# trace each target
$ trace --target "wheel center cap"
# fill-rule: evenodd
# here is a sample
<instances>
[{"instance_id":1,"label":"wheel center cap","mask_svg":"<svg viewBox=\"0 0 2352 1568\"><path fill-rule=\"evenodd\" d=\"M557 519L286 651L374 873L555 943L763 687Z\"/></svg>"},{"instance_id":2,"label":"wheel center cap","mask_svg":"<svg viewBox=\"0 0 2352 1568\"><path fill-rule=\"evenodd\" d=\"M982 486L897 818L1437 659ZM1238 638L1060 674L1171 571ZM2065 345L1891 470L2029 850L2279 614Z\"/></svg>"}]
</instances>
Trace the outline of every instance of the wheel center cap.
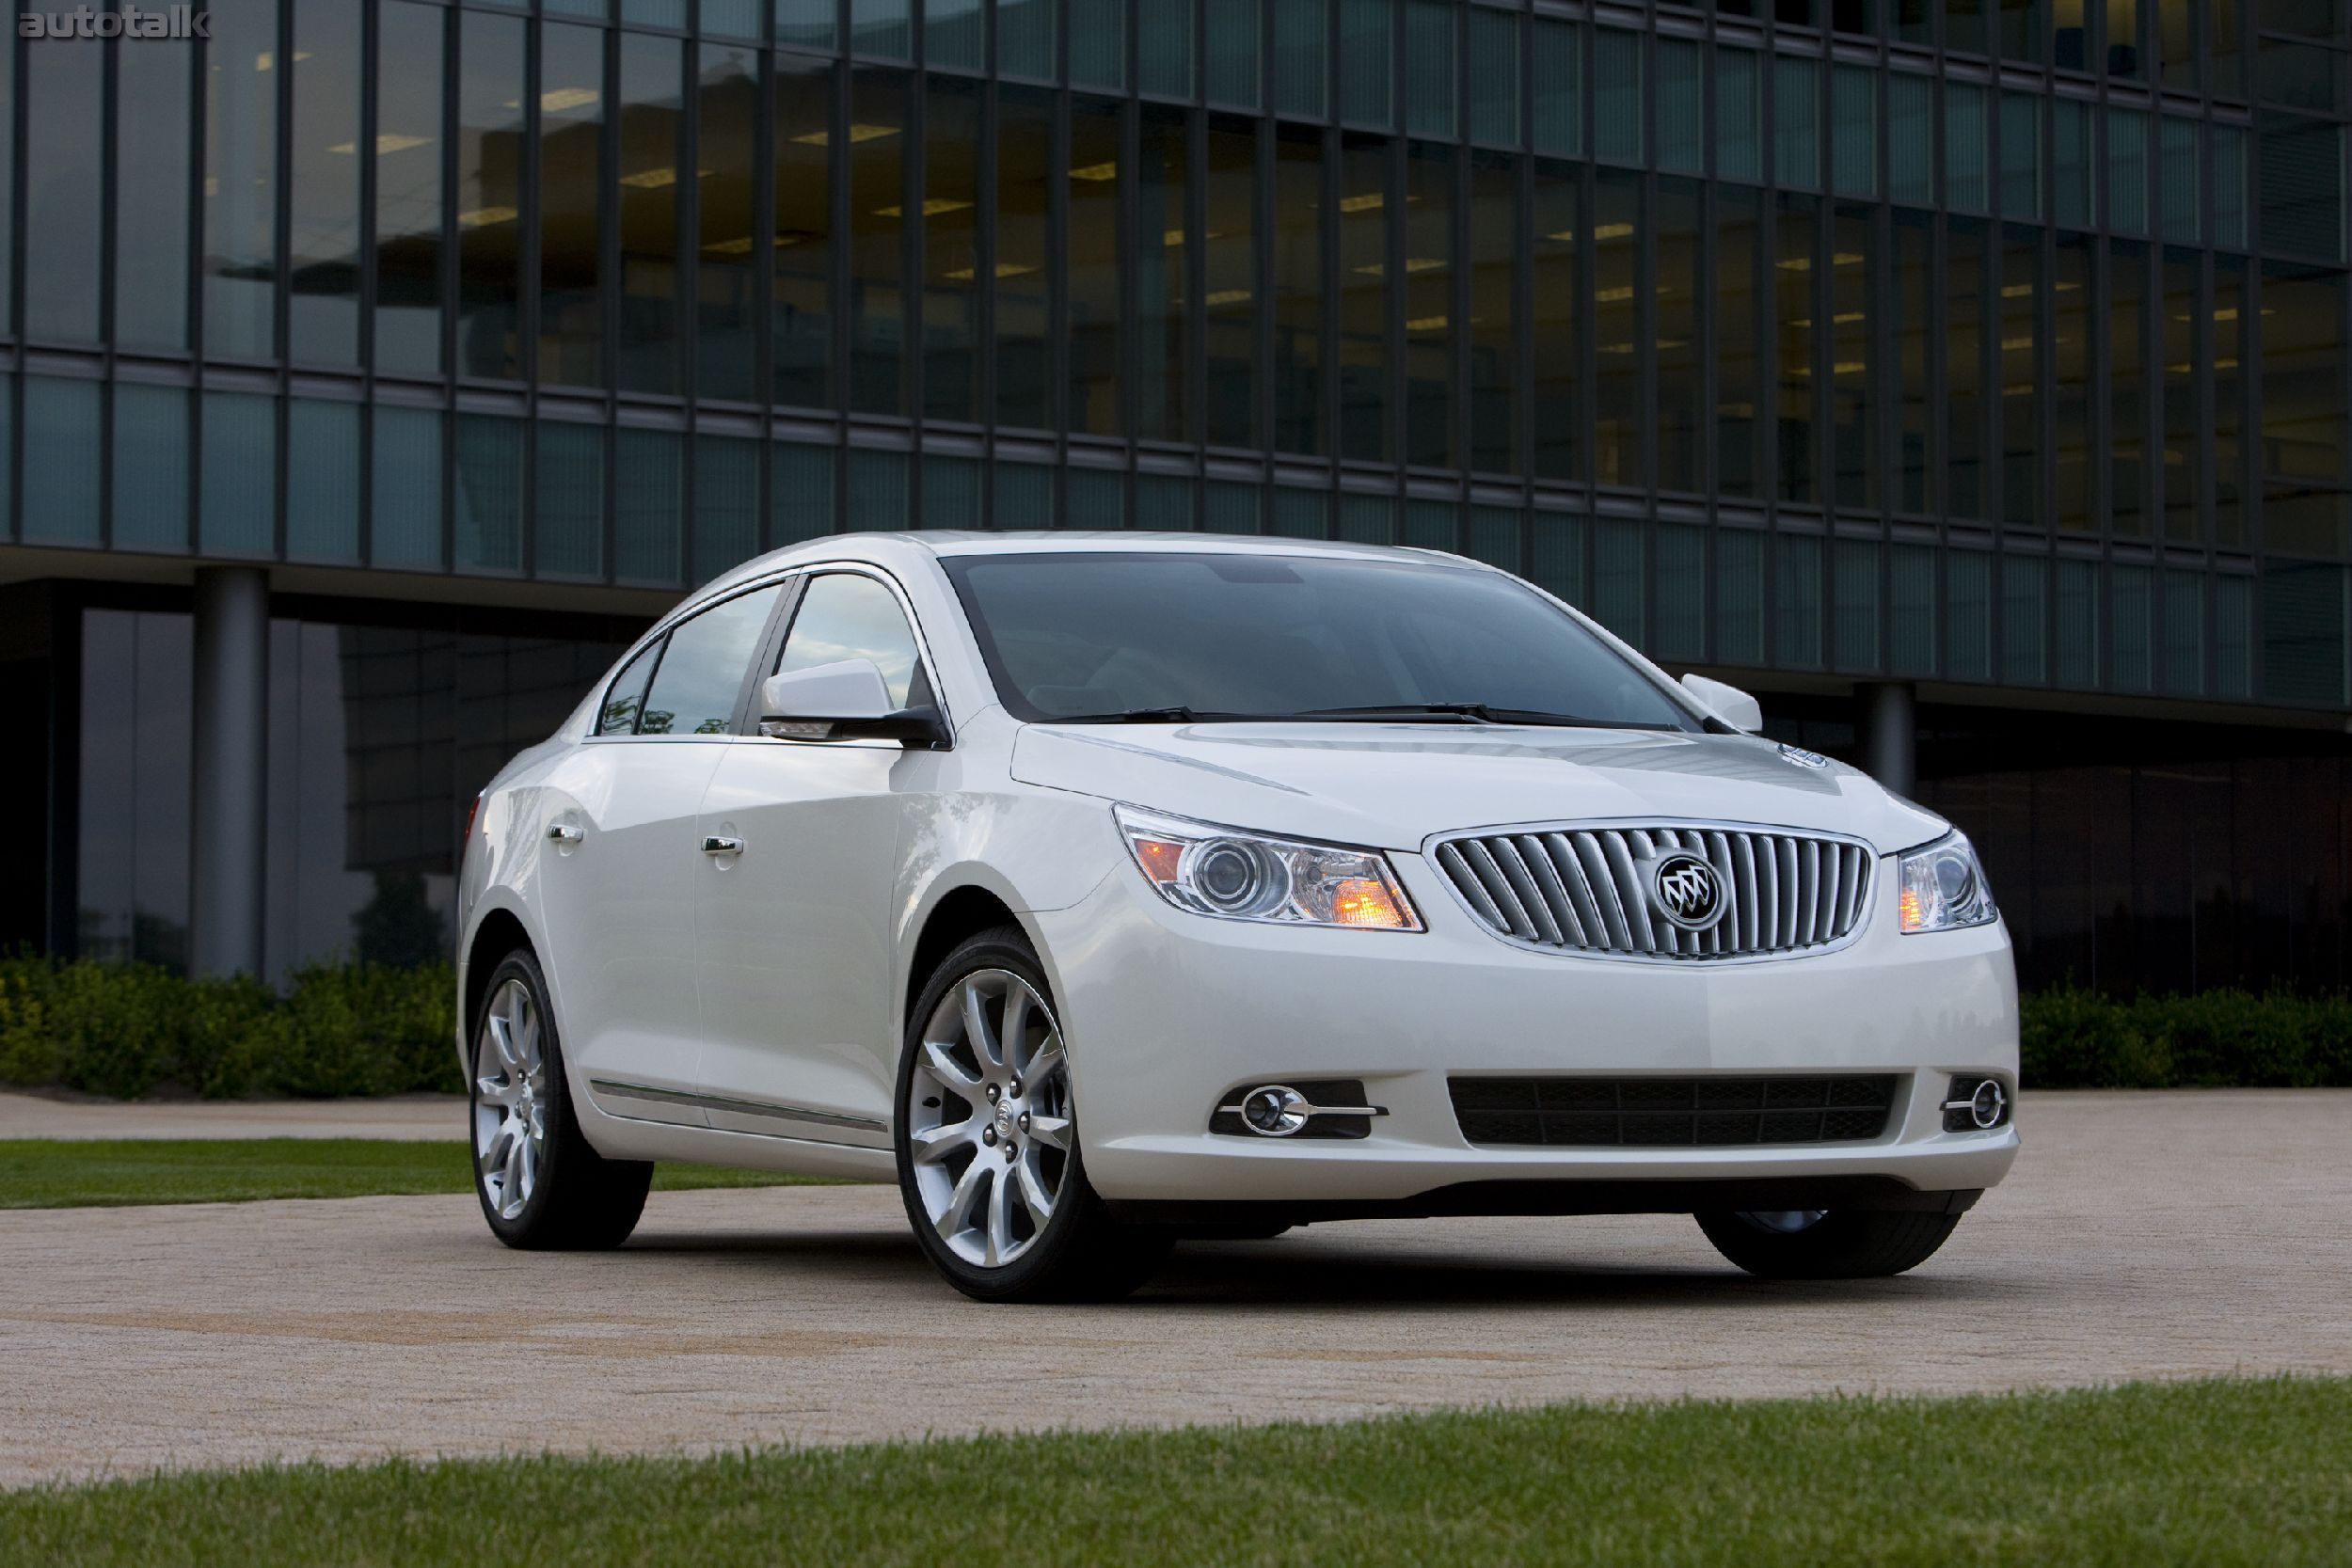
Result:
<instances>
[{"instance_id":1,"label":"wheel center cap","mask_svg":"<svg viewBox=\"0 0 2352 1568\"><path fill-rule=\"evenodd\" d=\"M998 1101L993 1118L1000 1137L1009 1138L1013 1134L1017 1122L1017 1116L1010 1100L1009 1098Z\"/></svg>"}]
</instances>

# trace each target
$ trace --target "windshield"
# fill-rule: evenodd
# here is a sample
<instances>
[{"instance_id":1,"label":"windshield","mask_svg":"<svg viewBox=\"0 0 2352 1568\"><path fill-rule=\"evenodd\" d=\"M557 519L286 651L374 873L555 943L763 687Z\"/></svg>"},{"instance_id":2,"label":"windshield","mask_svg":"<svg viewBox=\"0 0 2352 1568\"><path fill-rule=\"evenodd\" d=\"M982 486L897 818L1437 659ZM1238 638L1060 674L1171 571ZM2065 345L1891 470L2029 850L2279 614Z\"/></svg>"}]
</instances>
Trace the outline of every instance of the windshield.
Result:
<instances>
[{"instance_id":1,"label":"windshield","mask_svg":"<svg viewBox=\"0 0 2352 1568\"><path fill-rule=\"evenodd\" d=\"M1074 553L956 556L945 559L1006 707L1025 721L1169 721L1196 719L1399 719L1443 722L1553 722L1695 731L1701 724L1634 665L1536 593L1510 578L1467 567L1301 555Z\"/></svg>"}]
</instances>

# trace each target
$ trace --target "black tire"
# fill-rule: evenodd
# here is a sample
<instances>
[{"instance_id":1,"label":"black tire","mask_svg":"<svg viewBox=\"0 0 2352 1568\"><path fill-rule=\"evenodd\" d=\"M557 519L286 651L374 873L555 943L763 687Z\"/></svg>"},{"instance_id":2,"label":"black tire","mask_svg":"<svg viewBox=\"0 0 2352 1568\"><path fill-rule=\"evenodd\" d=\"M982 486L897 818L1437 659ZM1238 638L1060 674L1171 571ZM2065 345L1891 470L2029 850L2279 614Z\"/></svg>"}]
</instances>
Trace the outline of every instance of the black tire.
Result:
<instances>
[{"instance_id":1,"label":"black tire","mask_svg":"<svg viewBox=\"0 0 2352 1568\"><path fill-rule=\"evenodd\" d=\"M616 1247L628 1238L643 1212L654 1169L652 1163L606 1160L588 1142L572 1110L566 1069L543 974L530 950L517 947L498 963L482 990L483 1003L472 1024L469 1055L469 1117L477 1196L491 1230L505 1245L527 1250L596 1250ZM485 1079L503 1085L531 1077L533 1086L527 1102L544 1129L520 1208L504 1200L505 1163L485 1159L485 1142L510 1115L501 1102L485 1095ZM493 1013L506 1025L502 1006L512 987L518 987L535 1016L538 1074L516 1074L500 1065L493 1029ZM511 1147L500 1140L489 1145L488 1153Z\"/></svg>"},{"instance_id":2,"label":"black tire","mask_svg":"<svg viewBox=\"0 0 2352 1568\"><path fill-rule=\"evenodd\" d=\"M1022 1237L1010 1260L992 1266L961 1257L934 1224L917 1175L914 1148L917 1085L924 1085L923 1109L958 1127L991 1121L977 1092L968 1101L944 1087L927 1064L924 1031L945 1000L969 978L1001 971L1023 981L1047 1011L1043 1038L1057 1035L1050 989L1031 944L1019 927L1007 926L977 934L955 948L930 975L906 1021L897 1087L893 1136L902 1199L919 1247L948 1282L970 1298L995 1303L1100 1301L1122 1298L1146 1282L1166 1259L1173 1239L1163 1229L1124 1225L1115 1219L1088 1180L1073 1115L1055 1118L1067 1124L1067 1150L1038 1148L1041 1162L1051 1152L1056 1188L1047 1222ZM982 1125L993 1143L959 1164L954 1154L925 1165L957 1183L985 1158L993 1159L993 1129ZM1003 1172L985 1166L975 1178L979 1204L993 1193L1000 1176L1011 1180L1009 1164ZM1022 1085L1029 1096L1045 1093L1039 1083ZM993 1024L1000 1028L1005 1019L1001 1004ZM1019 1121L1025 1140L1029 1119ZM1057 1108L1070 1112L1065 1094ZM1025 1141L1017 1157L1027 1159ZM1066 1086L1066 1064L1058 1069Z\"/></svg>"},{"instance_id":3,"label":"black tire","mask_svg":"<svg viewBox=\"0 0 2352 1568\"><path fill-rule=\"evenodd\" d=\"M1959 1215L1902 1211L1829 1211L1801 1228L1785 1229L1755 1214L1720 1211L1694 1215L1706 1236L1727 1259L1752 1275L1773 1279L1808 1280L1876 1278L1896 1275L1915 1267L1935 1253L1957 1227Z\"/></svg>"}]
</instances>

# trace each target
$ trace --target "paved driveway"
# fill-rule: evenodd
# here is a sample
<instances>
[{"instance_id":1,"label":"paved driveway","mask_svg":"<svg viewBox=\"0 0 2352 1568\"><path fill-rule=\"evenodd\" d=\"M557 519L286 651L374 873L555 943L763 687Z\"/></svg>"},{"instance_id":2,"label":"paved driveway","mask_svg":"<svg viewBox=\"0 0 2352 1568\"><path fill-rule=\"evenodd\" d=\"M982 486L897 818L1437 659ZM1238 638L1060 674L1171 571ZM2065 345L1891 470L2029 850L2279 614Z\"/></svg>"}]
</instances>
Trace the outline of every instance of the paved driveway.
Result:
<instances>
[{"instance_id":1,"label":"paved driveway","mask_svg":"<svg viewBox=\"0 0 2352 1568\"><path fill-rule=\"evenodd\" d=\"M2352 1369L2352 1091L2029 1096L2017 1173L1967 1217L1944 1253L1910 1277L1861 1285L1772 1285L1731 1273L1684 1218L1368 1223L1187 1249L1151 1292L1108 1308L1004 1309L970 1305L935 1281L907 1238L895 1191L851 1187L656 1195L632 1245L605 1256L516 1255L489 1240L469 1198L399 1198L0 1214L0 1481L285 1457L841 1442L1004 1428L1329 1418L1442 1404L1880 1390L1947 1391L2277 1369Z\"/></svg>"}]
</instances>

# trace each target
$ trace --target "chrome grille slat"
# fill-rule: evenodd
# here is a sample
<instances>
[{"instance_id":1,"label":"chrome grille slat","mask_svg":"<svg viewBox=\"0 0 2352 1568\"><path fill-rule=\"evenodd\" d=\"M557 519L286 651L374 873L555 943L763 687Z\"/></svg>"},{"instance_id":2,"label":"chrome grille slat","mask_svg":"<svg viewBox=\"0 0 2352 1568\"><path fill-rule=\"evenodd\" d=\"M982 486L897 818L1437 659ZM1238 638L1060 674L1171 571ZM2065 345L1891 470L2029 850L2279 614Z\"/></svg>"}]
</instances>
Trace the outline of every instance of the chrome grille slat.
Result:
<instances>
[{"instance_id":1,"label":"chrome grille slat","mask_svg":"<svg viewBox=\"0 0 2352 1568\"><path fill-rule=\"evenodd\" d=\"M1867 846L1829 835L1724 824L1670 822L1547 826L1447 839L1436 846L1432 859L1475 918L1499 937L1545 950L1679 961L1748 958L1820 951L1851 940L1867 915L1876 855ZM1713 925L1693 932L1666 918L1651 897L1652 874L1658 858L1680 851L1709 863L1724 885L1724 911Z\"/></svg>"}]
</instances>

